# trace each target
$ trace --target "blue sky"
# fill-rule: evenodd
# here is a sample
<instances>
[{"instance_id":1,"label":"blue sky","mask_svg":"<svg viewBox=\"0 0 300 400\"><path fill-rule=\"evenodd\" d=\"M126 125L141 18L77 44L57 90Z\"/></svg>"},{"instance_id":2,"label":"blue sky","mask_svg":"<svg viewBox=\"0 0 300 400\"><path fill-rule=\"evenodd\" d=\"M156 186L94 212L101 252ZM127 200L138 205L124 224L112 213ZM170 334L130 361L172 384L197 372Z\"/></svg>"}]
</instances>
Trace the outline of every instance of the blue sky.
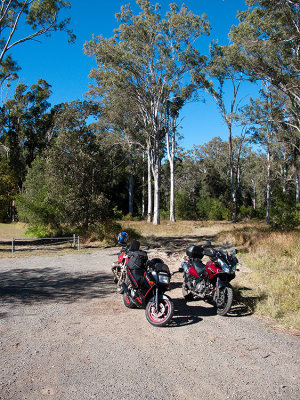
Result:
<instances>
[{"instance_id":1,"label":"blue sky","mask_svg":"<svg viewBox=\"0 0 300 400\"><path fill-rule=\"evenodd\" d=\"M132 7L136 7L134 0L85 0L70 0L72 8L64 13L72 18L70 25L77 37L76 44L68 44L66 34L62 32L54 33L51 38L41 38L40 42L32 41L15 47L10 53L22 68L19 74L20 78L19 82L30 86L41 78L51 84L53 93L50 99L52 105L77 99L83 99L88 87L90 80L88 76L91 68L95 66L94 60L83 53L83 44L91 39L93 35L102 35L107 38L113 36L113 29L119 25L114 16L120 9L121 5L130 3ZM181 119L182 133L184 137L182 145L189 150L195 144L202 144L217 136L227 139L227 130L223 124L215 103L208 96L205 96L205 103L201 102L189 104L182 110ZM185 0L184 2L190 10L197 14L206 14L212 29L210 37L204 37L198 41L197 46L203 53L207 54L210 41L217 38L220 44L228 44L228 33L231 26L237 23L236 15L238 10L246 10L245 0ZM254 87L247 85L243 90L242 94L245 98L256 90ZM164 11L167 7L170 1L161 0L160 3ZM183 2L175 1L179 6Z\"/></svg>"}]
</instances>

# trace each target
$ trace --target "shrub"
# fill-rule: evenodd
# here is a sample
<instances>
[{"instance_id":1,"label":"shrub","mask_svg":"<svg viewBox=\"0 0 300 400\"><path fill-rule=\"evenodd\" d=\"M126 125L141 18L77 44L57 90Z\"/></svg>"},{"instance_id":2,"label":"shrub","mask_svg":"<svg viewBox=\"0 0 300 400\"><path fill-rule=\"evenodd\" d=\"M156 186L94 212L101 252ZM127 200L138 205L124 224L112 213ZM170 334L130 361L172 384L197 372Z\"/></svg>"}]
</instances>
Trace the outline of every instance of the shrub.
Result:
<instances>
[{"instance_id":1,"label":"shrub","mask_svg":"<svg viewBox=\"0 0 300 400\"><path fill-rule=\"evenodd\" d=\"M89 234L92 239L98 240L103 242L112 243L116 244L118 235L122 230L122 226L114 220L108 219L104 221L95 225L90 229L88 234Z\"/></svg>"},{"instance_id":2,"label":"shrub","mask_svg":"<svg viewBox=\"0 0 300 400\"><path fill-rule=\"evenodd\" d=\"M283 195L275 201L270 210L270 221L271 225L274 229L285 230L291 230L299 226L300 222L300 204L296 205L294 200L292 200L287 196Z\"/></svg>"},{"instance_id":3,"label":"shrub","mask_svg":"<svg viewBox=\"0 0 300 400\"><path fill-rule=\"evenodd\" d=\"M177 219L186 220L190 220L195 218L196 217L194 209L195 208L193 204L192 203L190 196L185 191L181 190L176 193L175 198L175 203L176 217Z\"/></svg>"},{"instance_id":4,"label":"shrub","mask_svg":"<svg viewBox=\"0 0 300 400\"><path fill-rule=\"evenodd\" d=\"M207 197L203 197L198 200L197 205L197 212L200 219L215 220L228 220L230 217L230 212L219 199Z\"/></svg>"}]
</instances>

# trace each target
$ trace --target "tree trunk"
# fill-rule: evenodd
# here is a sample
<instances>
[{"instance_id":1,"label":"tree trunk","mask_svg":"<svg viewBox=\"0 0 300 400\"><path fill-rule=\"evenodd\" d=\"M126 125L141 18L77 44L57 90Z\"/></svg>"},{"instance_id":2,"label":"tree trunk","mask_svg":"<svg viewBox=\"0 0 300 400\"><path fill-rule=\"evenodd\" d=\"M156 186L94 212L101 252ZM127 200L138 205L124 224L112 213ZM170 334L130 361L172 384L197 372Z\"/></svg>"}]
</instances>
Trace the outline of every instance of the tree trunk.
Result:
<instances>
[{"instance_id":1,"label":"tree trunk","mask_svg":"<svg viewBox=\"0 0 300 400\"><path fill-rule=\"evenodd\" d=\"M143 156L142 173L142 199L141 214L144 219L145 213L145 180L144 165L144 161L145 155L143 151Z\"/></svg>"},{"instance_id":2,"label":"tree trunk","mask_svg":"<svg viewBox=\"0 0 300 400\"><path fill-rule=\"evenodd\" d=\"M169 161L170 171L170 222L175 222L175 204L174 171L174 166L175 144L176 122L176 117L174 117L172 123L172 134L171 141L172 143L170 147L169 132L166 133L167 152Z\"/></svg>"},{"instance_id":3,"label":"tree trunk","mask_svg":"<svg viewBox=\"0 0 300 400\"><path fill-rule=\"evenodd\" d=\"M153 224L156 225L160 224L160 161L159 157L156 157L155 162L153 166L154 187L154 209L153 220Z\"/></svg>"},{"instance_id":4,"label":"tree trunk","mask_svg":"<svg viewBox=\"0 0 300 400\"><path fill-rule=\"evenodd\" d=\"M174 159L172 159L172 161L170 164L170 222L175 222L175 200L174 181Z\"/></svg>"},{"instance_id":5,"label":"tree trunk","mask_svg":"<svg viewBox=\"0 0 300 400\"><path fill-rule=\"evenodd\" d=\"M270 212L271 194L271 158L269 149L268 148L267 155L267 163L268 161L267 168L267 182L266 201L267 208L266 213L266 222L269 226L270 222Z\"/></svg>"},{"instance_id":6,"label":"tree trunk","mask_svg":"<svg viewBox=\"0 0 300 400\"><path fill-rule=\"evenodd\" d=\"M129 214L133 215L133 176L132 169L130 169L129 178L128 190L129 200Z\"/></svg>"},{"instance_id":7,"label":"tree trunk","mask_svg":"<svg viewBox=\"0 0 300 400\"><path fill-rule=\"evenodd\" d=\"M295 168L295 175L296 191L296 203L298 204L300 201L300 196L299 189L300 191L299 185L300 187L299 180L299 172L298 165L296 165Z\"/></svg>"},{"instance_id":8,"label":"tree trunk","mask_svg":"<svg viewBox=\"0 0 300 400\"><path fill-rule=\"evenodd\" d=\"M252 181L253 187L253 199L252 201L253 205L253 209L256 210L256 183L253 179Z\"/></svg>"},{"instance_id":9,"label":"tree trunk","mask_svg":"<svg viewBox=\"0 0 300 400\"><path fill-rule=\"evenodd\" d=\"M234 179L234 172L233 157L232 138L231 126L228 127L229 131L229 149L230 169L231 188L232 206L232 223L235 223L236 221L237 206L236 201L236 191Z\"/></svg>"},{"instance_id":10,"label":"tree trunk","mask_svg":"<svg viewBox=\"0 0 300 400\"><path fill-rule=\"evenodd\" d=\"M153 211L152 200L152 183L151 164L150 147L149 145L147 150L148 164L148 208L147 221L148 223L152 222L152 215Z\"/></svg>"},{"instance_id":11,"label":"tree trunk","mask_svg":"<svg viewBox=\"0 0 300 400\"><path fill-rule=\"evenodd\" d=\"M298 162L297 158L298 158L299 151L295 146L294 151L294 157L295 175L295 179L296 197L296 203L298 204L300 201L300 196L299 189L300 191L299 174L299 169Z\"/></svg>"}]
</instances>

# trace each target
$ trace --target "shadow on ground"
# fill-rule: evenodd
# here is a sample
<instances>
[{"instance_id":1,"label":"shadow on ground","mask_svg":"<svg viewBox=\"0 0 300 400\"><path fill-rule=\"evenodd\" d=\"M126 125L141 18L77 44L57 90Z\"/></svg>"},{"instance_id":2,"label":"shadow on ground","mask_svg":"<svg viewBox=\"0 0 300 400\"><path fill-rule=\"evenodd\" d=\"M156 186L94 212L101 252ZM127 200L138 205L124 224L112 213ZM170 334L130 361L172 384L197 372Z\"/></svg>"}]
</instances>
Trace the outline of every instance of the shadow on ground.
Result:
<instances>
[{"instance_id":1,"label":"shadow on ground","mask_svg":"<svg viewBox=\"0 0 300 400\"><path fill-rule=\"evenodd\" d=\"M9 271L0 273L0 299L10 303L17 302L26 303L30 304L36 302L49 302L53 301L72 302L82 299L88 299L105 297L111 294L115 289L111 275L100 273L74 274L64 273L57 269L49 268L41 269L16 269Z\"/></svg>"}]
</instances>

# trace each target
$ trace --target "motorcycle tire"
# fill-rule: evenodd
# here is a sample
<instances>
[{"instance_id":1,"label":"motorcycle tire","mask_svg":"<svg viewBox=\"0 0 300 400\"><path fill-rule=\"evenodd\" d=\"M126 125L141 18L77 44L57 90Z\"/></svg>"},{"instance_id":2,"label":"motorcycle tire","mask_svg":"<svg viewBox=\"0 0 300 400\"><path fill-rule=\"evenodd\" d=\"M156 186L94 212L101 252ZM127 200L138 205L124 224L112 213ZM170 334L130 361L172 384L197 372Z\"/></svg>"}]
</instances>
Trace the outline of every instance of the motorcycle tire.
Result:
<instances>
[{"instance_id":1,"label":"motorcycle tire","mask_svg":"<svg viewBox=\"0 0 300 400\"><path fill-rule=\"evenodd\" d=\"M182 287L182 292L183 296L186 301L193 300L194 298L193 294L191 292L187 287L185 283L186 282L183 282Z\"/></svg>"},{"instance_id":2,"label":"motorcycle tire","mask_svg":"<svg viewBox=\"0 0 300 400\"><path fill-rule=\"evenodd\" d=\"M127 295L124 291L123 295L123 299L124 305L128 308L135 308L136 306L129 295Z\"/></svg>"},{"instance_id":3,"label":"motorcycle tire","mask_svg":"<svg viewBox=\"0 0 300 400\"><path fill-rule=\"evenodd\" d=\"M147 321L152 325L158 327L162 327L168 325L173 316L174 310L174 305L173 301L169 298L163 298L159 300L159 310L156 310L156 307L154 298L153 298L147 303L145 312Z\"/></svg>"},{"instance_id":4,"label":"motorcycle tire","mask_svg":"<svg viewBox=\"0 0 300 400\"><path fill-rule=\"evenodd\" d=\"M219 289L219 299L214 299L214 303L216 310L217 314L223 316L227 314L231 308L233 300L233 290L231 285L229 284L225 284L227 285Z\"/></svg>"}]
</instances>

